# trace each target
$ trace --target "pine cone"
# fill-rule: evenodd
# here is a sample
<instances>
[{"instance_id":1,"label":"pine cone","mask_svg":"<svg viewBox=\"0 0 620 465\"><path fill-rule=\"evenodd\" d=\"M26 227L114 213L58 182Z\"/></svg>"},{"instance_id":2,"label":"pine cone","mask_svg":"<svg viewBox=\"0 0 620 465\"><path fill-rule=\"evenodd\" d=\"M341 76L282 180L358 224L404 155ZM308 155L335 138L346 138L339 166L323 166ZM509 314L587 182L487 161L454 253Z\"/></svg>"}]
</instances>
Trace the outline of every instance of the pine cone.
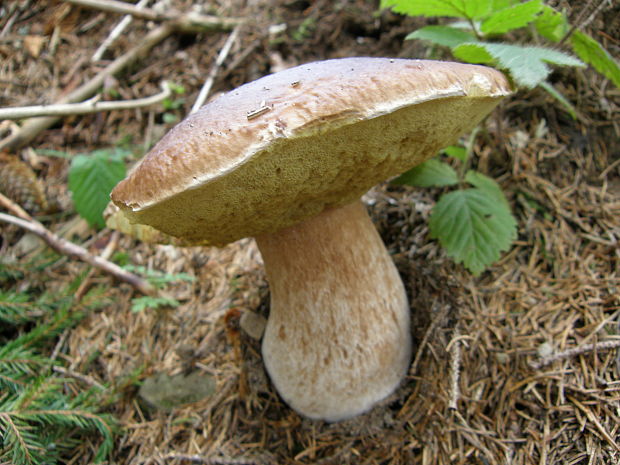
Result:
<instances>
[{"instance_id":1,"label":"pine cone","mask_svg":"<svg viewBox=\"0 0 620 465\"><path fill-rule=\"evenodd\" d=\"M47 211L48 207L48 203L42 185L29 165L21 161L15 157L5 156L0 156L0 192L7 197L18 204L25 210L31 214L35 214Z\"/></svg>"}]
</instances>

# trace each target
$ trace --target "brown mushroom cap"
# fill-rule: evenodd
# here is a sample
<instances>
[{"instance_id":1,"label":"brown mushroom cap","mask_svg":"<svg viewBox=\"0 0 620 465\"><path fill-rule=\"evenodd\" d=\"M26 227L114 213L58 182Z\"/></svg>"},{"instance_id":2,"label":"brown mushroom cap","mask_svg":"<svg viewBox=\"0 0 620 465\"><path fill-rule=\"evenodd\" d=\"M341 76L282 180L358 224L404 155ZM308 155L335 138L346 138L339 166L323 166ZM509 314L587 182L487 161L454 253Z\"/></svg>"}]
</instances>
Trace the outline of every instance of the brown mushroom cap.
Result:
<instances>
[{"instance_id":1,"label":"brown mushroom cap","mask_svg":"<svg viewBox=\"0 0 620 465\"><path fill-rule=\"evenodd\" d=\"M359 197L373 185L422 162L475 126L500 100L512 91L503 73L481 66L432 61L377 58L345 58L310 63L269 75L240 87L207 104L171 130L112 192L112 199L132 222L148 224L165 233L192 243L222 245L241 238L275 231L322 212L327 208L344 205Z\"/></svg>"}]
</instances>

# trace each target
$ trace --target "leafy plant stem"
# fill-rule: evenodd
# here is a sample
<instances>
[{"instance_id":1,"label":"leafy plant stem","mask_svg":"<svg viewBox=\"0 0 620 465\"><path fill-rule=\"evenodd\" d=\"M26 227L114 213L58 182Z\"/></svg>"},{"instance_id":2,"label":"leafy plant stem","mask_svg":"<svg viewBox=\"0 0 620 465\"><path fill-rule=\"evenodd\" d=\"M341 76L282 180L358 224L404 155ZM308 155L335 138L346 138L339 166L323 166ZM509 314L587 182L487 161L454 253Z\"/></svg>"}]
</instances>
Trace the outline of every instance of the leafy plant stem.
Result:
<instances>
[{"instance_id":1,"label":"leafy plant stem","mask_svg":"<svg viewBox=\"0 0 620 465\"><path fill-rule=\"evenodd\" d=\"M474 150L474 146L475 140L480 130L480 126L476 126L472 131L469 136L465 145L467 156L464 162L460 164L458 172L459 179L462 183L465 177L465 173L469 170Z\"/></svg>"},{"instance_id":2,"label":"leafy plant stem","mask_svg":"<svg viewBox=\"0 0 620 465\"><path fill-rule=\"evenodd\" d=\"M483 38L479 32L472 18L468 17L466 18L471 27L473 32L478 40L483 40Z\"/></svg>"}]
</instances>

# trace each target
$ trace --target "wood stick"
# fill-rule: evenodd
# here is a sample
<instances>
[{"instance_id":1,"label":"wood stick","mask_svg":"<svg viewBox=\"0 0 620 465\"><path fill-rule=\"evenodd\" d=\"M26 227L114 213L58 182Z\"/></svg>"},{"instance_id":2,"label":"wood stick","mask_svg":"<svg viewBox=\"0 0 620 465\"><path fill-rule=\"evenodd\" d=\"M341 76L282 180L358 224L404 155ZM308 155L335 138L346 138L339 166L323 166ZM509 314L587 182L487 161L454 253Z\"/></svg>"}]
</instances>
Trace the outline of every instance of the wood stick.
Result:
<instances>
[{"instance_id":1,"label":"wood stick","mask_svg":"<svg viewBox=\"0 0 620 465\"><path fill-rule=\"evenodd\" d=\"M170 35L174 30L172 23L165 23L146 34L142 42L115 60L99 73L91 79L66 96L60 99L57 103L74 103L86 99L95 93L103 84L107 77L115 75L144 55L155 45ZM15 150L27 144L41 132L54 124L59 120L59 116L48 116L28 118L17 132L0 141L0 150Z\"/></svg>"},{"instance_id":2,"label":"wood stick","mask_svg":"<svg viewBox=\"0 0 620 465\"><path fill-rule=\"evenodd\" d=\"M122 281L126 282L145 295L156 295L156 289L145 280L138 276L123 269L117 265L102 258L91 254L84 248L56 235L45 227L45 226L28 215L24 210L2 194L0 194L0 205L10 211L20 215L16 216L0 213L0 221L15 225L36 235L45 241L50 247L63 255L73 256L109 274Z\"/></svg>"},{"instance_id":3,"label":"wood stick","mask_svg":"<svg viewBox=\"0 0 620 465\"><path fill-rule=\"evenodd\" d=\"M242 19L230 18L215 18L205 17L201 15L187 14L166 22L149 32L139 44L115 60L89 81L85 83L69 94L60 99L57 103L73 103L82 101L93 95L103 84L106 78L117 74L123 70L129 65L147 54L150 49L176 31L187 32L203 31L210 25L225 29L230 29L241 23ZM26 119L20 130L0 141L0 150L13 151L28 144L41 132L53 125L59 120L59 116L46 116Z\"/></svg>"},{"instance_id":4,"label":"wood stick","mask_svg":"<svg viewBox=\"0 0 620 465\"><path fill-rule=\"evenodd\" d=\"M150 8L143 8L133 4L114 0L63 0L67 3L83 7L118 14L128 15L149 21L163 21L172 19L174 15L167 14L158 12Z\"/></svg>"},{"instance_id":5,"label":"wood stick","mask_svg":"<svg viewBox=\"0 0 620 465\"><path fill-rule=\"evenodd\" d=\"M620 339L614 339L595 343L587 344L555 353L547 357L542 358L539 362L530 362L530 366L534 369L539 369L546 365L550 364L556 361L565 359L599 350L608 350L620 348Z\"/></svg>"},{"instance_id":6,"label":"wood stick","mask_svg":"<svg viewBox=\"0 0 620 465\"><path fill-rule=\"evenodd\" d=\"M189 114L196 112L204 103L208 95L219 70L229 53L229 52L239 33L240 26L237 26L229 36L217 57L215 63L211 69L207 78L200 91L198 96Z\"/></svg>"},{"instance_id":7,"label":"wood stick","mask_svg":"<svg viewBox=\"0 0 620 465\"><path fill-rule=\"evenodd\" d=\"M9 108L0 108L0 119L12 119L10 120L43 116L63 116L87 114L105 111L120 110L145 107L162 101L171 95L171 91L166 83L162 83L162 92L152 96L138 99L113 101L99 101L98 96L82 102L74 103L43 105L39 105Z\"/></svg>"},{"instance_id":8,"label":"wood stick","mask_svg":"<svg viewBox=\"0 0 620 465\"><path fill-rule=\"evenodd\" d=\"M133 15L125 15L121 20L112 30L108 36L100 45L95 52L91 58L92 63L100 60L105 52L109 47L122 33L133 20ZM134 6L137 8L142 9L146 7L149 1L150 0L141 0Z\"/></svg>"},{"instance_id":9,"label":"wood stick","mask_svg":"<svg viewBox=\"0 0 620 465\"><path fill-rule=\"evenodd\" d=\"M450 355L450 366L449 373L450 387L448 408L451 410L457 410L458 406L458 400L460 397L459 381L460 377L461 353L461 342L462 336L461 336L457 325L454 332L454 336L446 348Z\"/></svg>"},{"instance_id":10,"label":"wood stick","mask_svg":"<svg viewBox=\"0 0 620 465\"><path fill-rule=\"evenodd\" d=\"M109 260L117 246L120 238L120 231L113 231L107 244L103 251L101 252L100 257L105 260ZM80 285L76 291L74 297L76 301L80 301L86 292L90 285L90 282L95 272L95 268L91 268L86 277L82 281Z\"/></svg>"},{"instance_id":11,"label":"wood stick","mask_svg":"<svg viewBox=\"0 0 620 465\"><path fill-rule=\"evenodd\" d=\"M221 17L209 15L203 15L195 13L161 13L149 8L140 8L133 4L128 3L115 0L63 0L67 3L98 10L120 14L128 15L145 20L160 22L167 21L175 24L175 29L185 32L211 31L216 30L220 31L232 29L244 21L242 18L235 18Z\"/></svg>"}]
</instances>

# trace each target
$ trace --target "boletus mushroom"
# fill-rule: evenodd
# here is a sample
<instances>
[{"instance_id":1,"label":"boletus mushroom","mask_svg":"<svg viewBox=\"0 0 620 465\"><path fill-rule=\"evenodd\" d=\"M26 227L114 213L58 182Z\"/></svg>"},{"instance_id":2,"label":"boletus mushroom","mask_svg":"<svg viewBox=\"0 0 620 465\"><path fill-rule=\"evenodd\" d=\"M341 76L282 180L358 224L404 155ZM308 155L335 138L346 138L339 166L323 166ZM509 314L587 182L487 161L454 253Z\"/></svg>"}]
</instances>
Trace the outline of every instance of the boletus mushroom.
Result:
<instances>
[{"instance_id":1,"label":"boletus mushroom","mask_svg":"<svg viewBox=\"0 0 620 465\"><path fill-rule=\"evenodd\" d=\"M511 89L502 73L482 66L432 61L379 58L345 58L310 63L269 75L240 87L212 101L172 129L113 190L111 198L130 222L149 225L186 243L222 246L243 237L255 237L264 261L271 294L270 313L261 348L267 372L280 395L294 409L308 418L338 421L364 412L394 391L406 373L411 358L410 311L403 283L360 198L369 188L428 159L479 123Z\"/></svg>"}]
</instances>

